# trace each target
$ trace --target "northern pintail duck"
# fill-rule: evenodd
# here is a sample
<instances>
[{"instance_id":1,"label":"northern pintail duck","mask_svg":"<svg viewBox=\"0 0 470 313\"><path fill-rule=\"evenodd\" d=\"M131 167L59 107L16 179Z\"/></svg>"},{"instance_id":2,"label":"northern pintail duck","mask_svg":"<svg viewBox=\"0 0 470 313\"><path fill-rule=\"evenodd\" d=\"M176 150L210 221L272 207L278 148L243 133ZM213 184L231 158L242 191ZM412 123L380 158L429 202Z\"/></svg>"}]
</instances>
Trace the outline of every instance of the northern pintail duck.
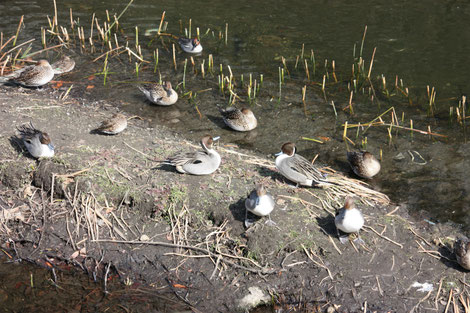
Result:
<instances>
[{"instance_id":1,"label":"northern pintail duck","mask_svg":"<svg viewBox=\"0 0 470 313\"><path fill-rule=\"evenodd\" d=\"M11 82L27 87L38 87L42 86L46 84L52 80L54 76L54 71L51 66L47 60L39 60L36 65L32 65L26 66L10 74L0 78L0 82Z\"/></svg>"},{"instance_id":2,"label":"northern pintail duck","mask_svg":"<svg viewBox=\"0 0 470 313\"><path fill-rule=\"evenodd\" d=\"M245 204L246 212L250 212L255 215L260 217L269 216L272 211L273 211L275 203L273 197L267 192L265 188L262 184L258 184L254 190L250 193L249 197L245 200ZM249 226L252 222L247 220L247 214L245 214L245 226Z\"/></svg>"},{"instance_id":3,"label":"northern pintail duck","mask_svg":"<svg viewBox=\"0 0 470 313\"><path fill-rule=\"evenodd\" d=\"M150 84L138 87L144 94L147 98L151 102L158 105L168 106L174 104L178 99L178 95L176 91L172 89L171 83L167 81L163 84L153 83L155 84Z\"/></svg>"},{"instance_id":4,"label":"northern pintail duck","mask_svg":"<svg viewBox=\"0 0 470 313\"><path fill-rule=\"evenodd\" d=\"M456 255L457 261L464 269L469 270L470 270L470 241L466 238L459 238L455 243L454 247L454 251Z\"/></svg>"},{"instance_id":5,"label":"northern pintail duck","mask_svg":"<svg viewBox=\"0 0 470 313\"><path fill-rule=\"evenodd\" d=\"M33 125L31 121L29 125L23 125L17 128L20 133L22 140L28 151L34 158L49 157L54 157L54 147L48 134L37 129Z\"/></svg>"},{"instance_id":6,"label":"northern pintail duck","mask_svg":"<svg viewBox=\"0 0 470 313\"><path fill-rule=\"evenodd\" d=\"M336 228L340 230L345 233L356 233L358 237L354 240L360 243L365 243L360 239L359 232L364 224L364 219L362 214L360 210L355 207L354 200L352 197L347 197L344 204L343 208L339 209L335 217L335 222ZM344 244L347 240L348 236L339 236L339 231L338 234L340 241Z\"/></svg>"},{"instance_id":7,"label":"northern pintail duck","mask_svg":"<svg viewBox=\"0 0 470 313\"><path fill-rule=\"evenodd\" d=\"M116 113L110 118L103 121L99 127L94 130L100 132L107 134L112 135L113 135L117 134L123 131L127 126L127 119L125 115L118 113Z\"/></svg>"},{"instance_id":8,"label":"northern pintail duck","mask_svg":"<svg viewBox=\"0 0 470 313\"><path fill-rule=\"evenodd\" d=\"M197 151L184 153L180 153L174 156L167 159L165 163L176 167L176 170L181 173L186 173L194 175L208 175L216 171L219 166L221 162L221 158L219 154L212 148L213 142L219 139L221 137L212 137L206 134L201 140L201 145L204 151Z\"/></svg>"},{"instance_id":9,"label":"northern pintail duck","mask_svg":"<svg viewBox=\"0 0 470 313\"><path fill-rule=\"evenodd\" d=\"M360 177L369 179L376 175L380 171L381 167L380 163L373 154L366 151L362 151L360 152L347 152L347 158L350 165L355 174Z\"/></svg>"},{"instance_id":10,"label":"northern pintail duck","mask_svg":"<svg viewBox=\"0 0 470 313\"><path fill-rule=\"evenodd\" d=\"M178 39L178 43L179 43L183 51L184 51L188 53L198 53L202 52L203 48L202 46L197 38L192 38L194 39L182 37Z\"/></svg>"},{"instance_id":11,"label":"northern pintail duck","mask_svg":"<svg viewBox=\"0 0 470 313\"><path fill-rule=\"evenodd\" d=\"M75 61L68 56L63 56L62 58L52 64L51 66L54 72L54 74L61 74L72 71L74 69L75 65Z\"/></svg>"},{"instance_id":12,"label":"northern pintail duck","mask_svg":"<svg viewBox=\"0 0 470 313\"><path fill-rule=\"evenodd\" d=\"M325 175L320 172L314 165L303 157L295 153L296 151L295 143L287 142L282 146L281 151L277 155L275 162L277 168L283 176L298 185L309 186L317 186L319 187L333 184L328 182Z\"/></svg>"},{"instance_id":13,"label":"northern pintail duck","mask_svg":"<svg viewBox=\"0 0 470 313\"><path fill-rule=\"evenodd\" d=\"M237 131L249 131L254 129L257 125L257 120L253 113L250 109L246 108L242 108L241 110L237 108L232 106L225 109L219 106L219 110L222 116L225 123L231 128Z\"/></svg>"}]
</instances>

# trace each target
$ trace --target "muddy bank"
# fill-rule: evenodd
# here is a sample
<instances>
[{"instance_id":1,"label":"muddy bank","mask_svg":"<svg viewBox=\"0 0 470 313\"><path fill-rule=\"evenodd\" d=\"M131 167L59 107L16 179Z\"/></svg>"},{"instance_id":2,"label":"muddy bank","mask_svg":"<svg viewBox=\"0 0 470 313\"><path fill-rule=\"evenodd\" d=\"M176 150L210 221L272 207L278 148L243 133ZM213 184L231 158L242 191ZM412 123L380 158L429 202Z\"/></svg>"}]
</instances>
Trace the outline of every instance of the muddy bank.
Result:
<instances>
[{"instance_id":1,"label":"muddy bank","mask_svg":"<svg viewBox=\"0 0 470 313\"><path fill-rule=\"evenodd\" d=\"M442 311L447 305L451 288L455 305L460 306L459 295L466 299L464 272L455 262L449 250L455 237L462 232L450 224L432 224L421 218L410 218L404 205L359 204L368 225L362 235L366 246L341 245L336 236L332 208L342 206L343 198L329 198L324 189L291 189L276 171L272 157L249 153L222 139L218 150L222 157L222 165L214 175L199 177L178 174L172 168L156 163L177 151L194 149L197 145L162 127L148 128L146 121L136 118L129 120L129 128L118 136L105 136L89 133L103 119L113 114L120 103L87 103L82 100L58 100L60 92L47 87L43 91L25 90L2 86L0 90L1 115L0 132L1 139L0 200L2 212L0 228L2 247L9 249L15 258L27 259L43 265L67 262L81 268L90 275L104 278L112 272L128 285L145 284L160 292L172 293L192 310L202 312L234 312L250 309L251 297L271 305L296 305L302 303L315 310L345 312L371 311L420 312L431 310ZM244 200L256 182L265 181L276 200L276 207L271 217L277 226L266 225L262 219L249 229L244 228ZM56 147L56 155L53 159L36 161L29 156L15 136L15 126L31 121L39 128L49 133ZM432 284L433 289L420 292L415 282ZM281 143L274 142L273 148L276 152Z\"/></svg>"}]
</instances>

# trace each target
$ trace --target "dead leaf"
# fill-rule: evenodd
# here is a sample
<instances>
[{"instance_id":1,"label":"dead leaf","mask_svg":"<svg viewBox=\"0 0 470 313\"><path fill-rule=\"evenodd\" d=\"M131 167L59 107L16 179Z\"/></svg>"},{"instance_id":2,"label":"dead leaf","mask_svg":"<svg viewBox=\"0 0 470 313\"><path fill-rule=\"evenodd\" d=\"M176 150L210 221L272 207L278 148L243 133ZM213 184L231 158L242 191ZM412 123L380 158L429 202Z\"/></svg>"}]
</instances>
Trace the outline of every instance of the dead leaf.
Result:
<instances>
[{"instance_id":1,"label":"dead leaf","mask_svg":"<svg viewBox=\"0 0 470 313\"><path fill-rule=\"evenodd\" d=\"M175 283L174 285L173 283L173 287L178 288L187 289L187 287L183 285Z\"/></svg>"}]
</instances>

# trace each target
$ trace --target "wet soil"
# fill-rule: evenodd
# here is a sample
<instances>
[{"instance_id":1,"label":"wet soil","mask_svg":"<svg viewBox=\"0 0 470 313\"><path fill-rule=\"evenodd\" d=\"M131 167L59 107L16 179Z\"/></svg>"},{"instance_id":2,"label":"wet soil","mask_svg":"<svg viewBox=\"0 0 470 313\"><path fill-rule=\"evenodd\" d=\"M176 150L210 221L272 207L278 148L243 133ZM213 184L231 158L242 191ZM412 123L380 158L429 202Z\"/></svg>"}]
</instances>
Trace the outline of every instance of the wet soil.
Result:
<instances>
[{"instance_id":1,"label":"wet soil","mask_svg":"<svg viewBox=\"0 0 470 313\"><path fill-rule=\"evenodd\" d=\"M88 274L106 280L113 274L128 286L144 285L158 293L171 293L194 312L243 312L261 303L274 306L280 311L303 307L312 311L345 312L413 312L443 311L450 301L459 306L458 295L467 300L465 273L457 264L451 252L453 241L462 231L454 225L429 223L425 215L410 217L406 206L394 204L386 206L365 201L357 204L366 217L366 226L362 235L366 245L340 244L335 230L332 207L340 207L345 198L332 198L324 189L293 188L277 173L272 157L243 150L222 139L218 149L223 161L221 167L212 175L199 177L179 174L171 168L157 162L178 151L194 149L199 145L162 126L150 127L147 121L137 118L130 119L128 129L116 136L105 136L89 132L126 103L88 102L82 99L59 99L64 91L46 87L40 90L0 86L0 203L1 207L0 226L1 245L15 259L28 260L51 269L65 263L75 266ZM277 202L271 218L277 225L271 226L261 219L248 229L244 225L244 200L257 182L265 182ZM56 156L51 159L36 160L30 157L16 136L15 127L33 120L36 127L49 133L56 147ZM421 292L415 283L430 283L434 289Z\"/></svg>"}]
</instances>

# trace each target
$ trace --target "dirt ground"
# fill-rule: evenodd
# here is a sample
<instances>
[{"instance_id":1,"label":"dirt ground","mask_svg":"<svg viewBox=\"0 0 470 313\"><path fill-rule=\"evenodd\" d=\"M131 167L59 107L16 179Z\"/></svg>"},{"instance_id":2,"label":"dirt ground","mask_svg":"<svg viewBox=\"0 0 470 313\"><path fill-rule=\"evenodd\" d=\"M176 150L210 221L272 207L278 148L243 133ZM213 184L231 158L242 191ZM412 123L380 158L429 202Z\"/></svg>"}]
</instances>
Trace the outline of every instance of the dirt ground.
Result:
<instances>
[{"instance_id":1,"label":"dirt ground","mask_svg":"<svg viewBox=\"0 0 470 313\"><path fill-rule=\"evenodd\" d=\"M366 218L366 226L362 234L365 246L342 245L337 238L332 208L341 206L345 198L331 198L325 189L291 188L276 171L273 158L242 150L222 139L217 149L222 157L222 164L215 174L199 177L179 174L173 169L158 162L178 151L199 147L166 128L148 128L146 120L130 118L128 128L116 137L89 133L116 110L120 103L88 102L82 99L61 100L64 90L53 90L50 86L39 90L0 86L0 208L0 244L15 258L26 259L50 268L62 262L72 264L89 274L106 279L113 272L127 285L144 284L160 292L171 292L191 310L197 312L244 312L261 303L272 306L279 312L294 310L314 312L440 312L467 308L469 299L465 271L458 266L451 251L454 239L462 233L457 227L449 224L434 224L421 217L409 217L406 205L359 205ZM267 225L263 218L246 230L244 223L244 200L257 182L265 182L277 203L271 217L276 226ZM29 121L50 135L56 148L56 156L51 159L36 160L30 157L17 137L16 127ZM431 284L432 288L420 291L420 284Z\"/></svg>"}]
</instances>

